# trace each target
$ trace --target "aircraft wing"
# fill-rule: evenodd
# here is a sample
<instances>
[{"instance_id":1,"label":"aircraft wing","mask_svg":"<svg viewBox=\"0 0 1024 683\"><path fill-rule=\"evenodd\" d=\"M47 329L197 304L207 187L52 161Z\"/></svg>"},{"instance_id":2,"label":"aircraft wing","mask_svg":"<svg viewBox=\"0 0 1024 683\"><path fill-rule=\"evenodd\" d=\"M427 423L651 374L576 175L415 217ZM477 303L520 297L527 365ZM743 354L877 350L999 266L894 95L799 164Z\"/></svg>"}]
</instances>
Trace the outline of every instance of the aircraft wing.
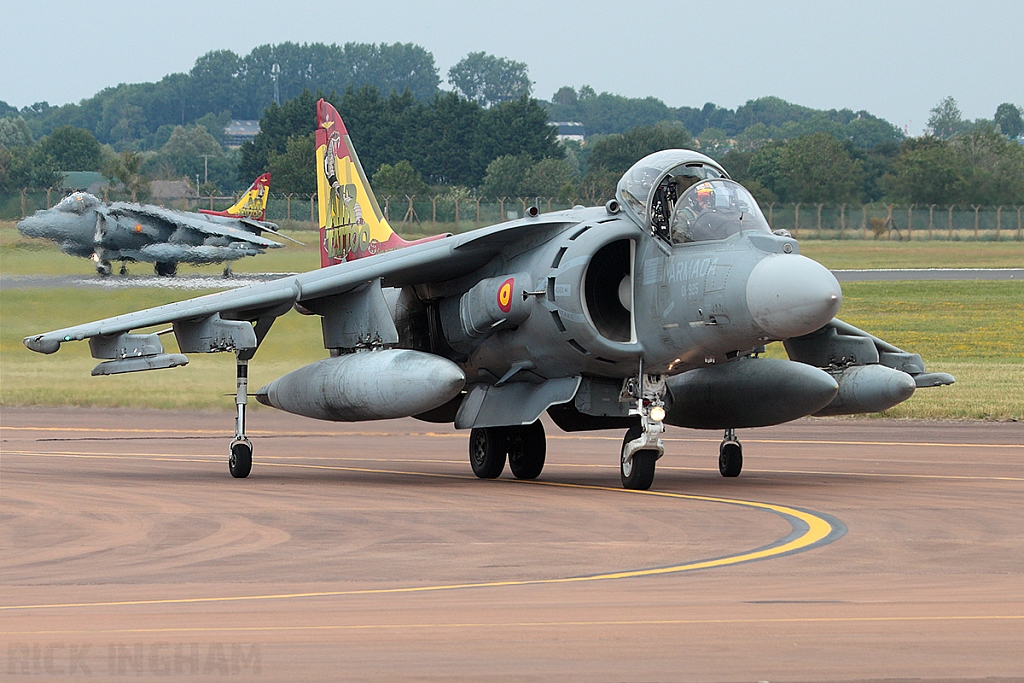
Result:
<instances>
[{"instance_id":1,"label":"aircraft wing","mask_svg":"<svg viewBox=\"0 0 1024 683\"><path fill-rule=\"evenodd\" d=\"M380 278L381 285L394 287L447 281L471 273L517 243L554 234L567 224L578 222L554 215L543 219L529 219L498 225L357 260L268 282L259 283L84 324L26 337L23 342L31 350L47 354L57 352L63 342L100 338L115 339L131 331L154 326L180 323L201 327L208 323L231 327L229 321L252 321L266 318L271 320L284 313L297 303L308 307L319 299L344 294ZM227 337L214 334L215 330L207 326L204 333L225 341L222 348L207 348L203 350L231 350L235 348ZM185 346L179 336L179 346Z\"/></svg>"},{"instance_id":2,"label":"aircraft wing","mask_svg":"<svg viewBox=\"0 0 1024 683\"><path fill-rule=\"evenodd\" d=\"M123 203L114 203L109 210L110 216L123 217L139 222L158 221L174 229L192 230L206 235L229 238L236 241L250 243L261 248L277 248L285 245L265 238L253 232L224 223L209 220L198 214L185 213L150 205L139 205ZM267 227L260 224L259 230L267 230ZM276 234L276 230L269 230Z\"/></svg>"},{"instance_id":3,"label":"aircraft wing","mask_svg":"<svg viewBox=\"0 0 1024 683\"><path fill-rule=\"evenodd\" d=\"M236 221L252 230L258 235L264 232L268 232L279 238L285 239L305 247L304 243L280 232L277 224L267 221L261 221L245 217L238 217Z\"/></svg>"}]
</instances>

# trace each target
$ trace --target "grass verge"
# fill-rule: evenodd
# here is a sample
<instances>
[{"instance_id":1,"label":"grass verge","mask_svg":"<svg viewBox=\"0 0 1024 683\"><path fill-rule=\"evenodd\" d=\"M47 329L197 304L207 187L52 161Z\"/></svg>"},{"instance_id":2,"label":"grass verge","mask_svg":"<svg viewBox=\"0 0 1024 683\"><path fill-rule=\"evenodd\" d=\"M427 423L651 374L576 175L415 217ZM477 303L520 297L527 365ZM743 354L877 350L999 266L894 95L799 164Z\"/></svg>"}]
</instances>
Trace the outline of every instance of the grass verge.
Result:
<instances>
[{"instance_id":1,"label":"grass verge","mask_svg":"<svg viewBox=\"0 0 1024 683\"><path fill-rule=\"evenodd\" d=\"M864 240L805 240L800 241L801 253L833 269L908 268L952 267L959 268L1024 268L1024 242L983 242L927 241L899 242ZM52 242L20 236L12 222L0 222L0 271L7 275L88 275L96 273L91 260L64 255ZM231 265L239 273L267 272L301 272L319 267L318 234L313 231L289 231L284 233L305 244L299 245L288 241L284 248L270 250L256 257L240 259ZM193 266L181 263L178 271L183 274L198 273L216 275L222 271L224 265ZM128 265L132 274L152 274L152 264L138 263ZM405 234L410 238L434 234L427 231L422 234ZM438 226L438 233L453 226Z\"/></svg>"},{"instance_id":2,"label":"grass verge","mask_svg":"<svg viewBox=\"0 0 1024 683\"><path fill-rule=\"evenodd\" d=\"M913 398L882 415L905 418L1024 420L1024 298L1024 282L870 282L845 284L842 318L908 350L922 354L929 370L950 372L958 378L953 386L920 390ZM44 356L27 351L20 340L27 335L182 299L182 292L159 290L8 289L0 292L0 406L49 405L231 410L234 372L231 354L191 354L188 367L164 371L91 378L88 372L98 362L90 357L87 343L68 343L54 356ZM318 318L291 313L278 319L250 367L250 385L253 390L289 371L325 357ZM173 335L161 337L168 351L177 351ZM785 355L778 343L771 350L772 355Z\"/></svg>"}]
</instances>

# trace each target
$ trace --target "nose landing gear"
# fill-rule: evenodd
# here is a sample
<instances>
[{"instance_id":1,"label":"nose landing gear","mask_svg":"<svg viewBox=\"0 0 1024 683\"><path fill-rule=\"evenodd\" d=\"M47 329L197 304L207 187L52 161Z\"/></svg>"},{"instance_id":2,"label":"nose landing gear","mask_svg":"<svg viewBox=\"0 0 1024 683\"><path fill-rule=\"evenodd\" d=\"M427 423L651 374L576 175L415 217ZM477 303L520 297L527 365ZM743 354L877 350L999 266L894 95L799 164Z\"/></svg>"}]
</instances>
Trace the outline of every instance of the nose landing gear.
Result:
<instances>
[{"instance_id":1,"label":"nose landing gear","mask_svg":"<svg viewBox=\"0 0 1024 683\"><path fill-rule=\"evenodd\" d=\"M622 447L620 461L620 477L624 488L635 490L648 490L652 485L655 473L656 462L662 453L655 449L645 449L633 450L630 455L629 448L631 443L644 440L644 433L642 427L638 425L630 428L624 437Z\"/></svg>"},{"instance_id":2,"label":"nose landing gear","mask_svg":"<svg viewBox=\"0 0 1024 683\"><path fill-rule=\"evenodd\" d=\"M624 488L635 490L648 490L653 482L656 462L664 453L664 445L660 437L664 430L666 384L662 375L644 375L642 360L638 377L628 378L623 384L620 402L636 401L636 407L630 410L630 414L639 416L641 423L630 428L624 437L620 457L620 477Z\"/></svg>"},{"instance_id":3,"label":"nose landing gear","mask_svg":"<svg viewBox=\"0 0 1024 683\"><path fill-rule=\"evenodd\" d=\"M720 444L719 467L721 475L725 477L735 477L739 475L742 469L742 447L736 435L735 429L726 429L722 443Z\"/></svg>"}]
</instances>

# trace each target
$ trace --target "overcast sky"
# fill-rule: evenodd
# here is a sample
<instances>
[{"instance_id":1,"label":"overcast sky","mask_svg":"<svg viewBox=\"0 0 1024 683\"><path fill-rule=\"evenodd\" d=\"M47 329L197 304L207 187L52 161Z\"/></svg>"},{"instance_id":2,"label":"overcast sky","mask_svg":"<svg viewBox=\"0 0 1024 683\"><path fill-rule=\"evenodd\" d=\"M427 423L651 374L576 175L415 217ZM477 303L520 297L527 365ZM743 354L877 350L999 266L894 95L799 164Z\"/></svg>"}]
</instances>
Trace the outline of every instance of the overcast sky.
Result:
<instances>
[{"instance_id":1,"label":"overcast sky","mask_svg":"<svg viewBox=\"0 0 1024 683\"><path fill-rule=\"evenodd\" d=\"M445 89L448 69L469 52L481 51L527 63L536 96L547 100L561 86L590 84L594 89L634 97L655 96L670 106L701 106L708 101L730 108L769 94L809 107L864 109L920 135L932 107L949 94L956 98L965 118L991 118L998 104L1008 101L1024 107L1024 4L1021 0L929 1L863 0L852 2L657 1L639 2L589 0L487 2L478 0L353 2L184 0L156 3L116 0L30 2L2 0L3 38L0 42L0 99L18 108L44 99L53 105L79 101L110 85L158 80L168 73L189 71L198 56L214 49L229 49L243 56L257 45L286 42L412 42L433 53Z\"/></svg>"}]
</instances>

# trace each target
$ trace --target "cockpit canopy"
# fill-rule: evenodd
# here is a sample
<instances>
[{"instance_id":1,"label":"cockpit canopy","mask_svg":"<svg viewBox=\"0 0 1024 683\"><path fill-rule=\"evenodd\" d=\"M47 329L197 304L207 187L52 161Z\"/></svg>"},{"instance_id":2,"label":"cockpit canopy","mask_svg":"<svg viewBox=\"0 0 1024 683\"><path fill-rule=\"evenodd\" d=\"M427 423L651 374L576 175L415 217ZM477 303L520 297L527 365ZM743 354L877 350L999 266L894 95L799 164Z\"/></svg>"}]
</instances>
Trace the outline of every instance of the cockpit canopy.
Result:
<instances>
[{"instance_id":1,"label":"cockpit canopy","mask_svg":"<svg viewBox=\"0 0 1024 683\"><path fill-rule=\"evenodd\" d=\"M673 244L724 239L743 231L772 232L755 199L745 188L731 180L717 179L702 181L694 185L675 203L670 221L668 234Z\"/></svg>"},{"instance_id":2,"label":"cockpit canopy","mask_svg":"<svg viewBox=\"0 0 1024 683\"><path fill-rule=\"evenodd\" d=\"M101 203L98 198L91 194L83 192L74 192L63 199L54 207L61 212L80 214L93 207L97 206Z\"/></svg>"},{"instance_id":3,"label":"cockpit canopy","mask_svg":"<svg viewBox=\"0 0 1024 683\"><path fill-rule=\"evenodd\" d=\"M750 192L730 179L724 169L710 158L690 150L666 150L646 156L632 166L619 181L616 195L619 202L636 222L661 238L674 243L721 239L744 230L771 231ZM694 189L699 187L703 188L700 198ZM699 202L711 202L703 206Z\"/></svg>"},{"instance_id":4,"label":"cockpit canopy","mask_svg":"<svg viewBox=\"0 0 1024 683\"><path fill-rule=\"evenodd\" d=\"M712 178L728 178L728 174L713 160L699 153L689 150L676 149L660 151L647 156L635 163L623 176L618 183L616 195L620 204L639 224L652 230L667 228L671 212L665 204L666 199L673 202L692 185L701 180Z\"/></svg>"}]
</instances>

